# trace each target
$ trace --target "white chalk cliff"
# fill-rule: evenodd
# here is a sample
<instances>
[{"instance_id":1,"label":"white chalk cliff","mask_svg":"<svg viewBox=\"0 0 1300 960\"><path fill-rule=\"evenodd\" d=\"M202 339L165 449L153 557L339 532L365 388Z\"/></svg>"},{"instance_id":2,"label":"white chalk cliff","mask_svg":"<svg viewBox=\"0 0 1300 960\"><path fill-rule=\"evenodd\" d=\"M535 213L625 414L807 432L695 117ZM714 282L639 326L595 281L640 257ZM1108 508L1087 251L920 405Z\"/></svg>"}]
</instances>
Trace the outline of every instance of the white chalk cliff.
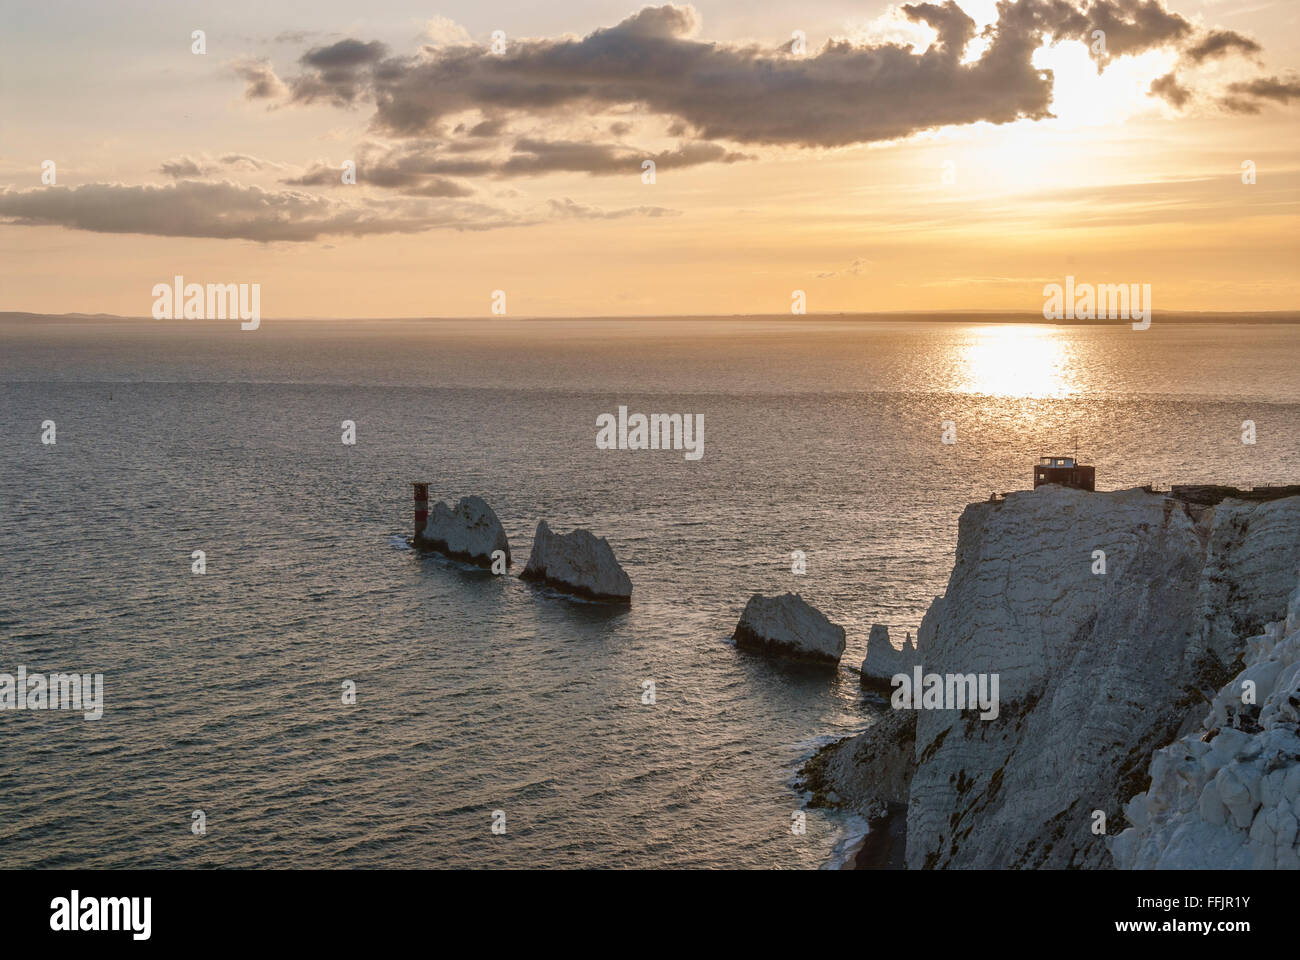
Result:
<instances>
[{"instance_id":1,"label":"white chalk cliff","mask_svg":"<svg viewBox=\"0 0 1300 960\"><path fill-rule=\"evenodd\" d=\"M1297 844L1300 821L1300 587L1291 595L1286 620L1268 624L1262 634L1247 639L1243 670L1217 694L1200 730L1188 735L1155 753L1150 765L1150 788L1130 801L1124 813L1133 826L1112 839L1111 850L1117 867L1168 869L1300 869L1300 849Z\"/></svg>"},{"instance_id":2,"label":"white chalk cliff","mask_svg":"<svg viewBox=\"0 0 1300 960\"><path fill-rule=\"evenodd\" d=\"M482 565L491 565L493 551L504 551L507 566L510 561L510 551L507 536L499 520L489 505L476 495L460 499L452 509L440 501L433 505L418 545L434 548L454 557Z\"/></svg>"},{"instance_id":3,"label":"white chalk cliff","mask_svg":"<svg viewBox=\"0 0 1300 960\"><path fill-rule=\"evenodd\" d=\"M908 868L1113 867L1105 836L1092 833L1096 810L1104 813L1110 835L1125 829L1124 806L1147 787L1152 754L1198 726L1208 699L1239 671L1246 638L1263 633L1267 623L1284 618L1300 564L1300 497L1257 502L1229 499L1215 506L1198 506L1142 490L1090 493L1052 485L967 507L960 519L955 563L946 591L933 602L918 631L917 656L928 674L999 674L1001 709L996 719L981 721L975 711L918 709L908 796L906 859ZM1279 814L1259 828L1285 838L1291 824ZM831 784L838 796L869 795L871 790ZM895 752L875 749L856 753L888 758ZM860 765L852 775L870 780L874 772ZM1237 748L1232 733L1218 750Z\"/></svg>"},{"instance_id":4,"label":"white chalk cliff","mask_svg":"<svg viewBox=\"0 0 1300 960\"><path fill-rule=\"evenodd\" d=\"M747 603L733 635L738 647L757 650L790 658L832 663L838 663L845 647L845 632L843 627L834 624L821 612L804 601L800 595L788 593L778 597L766 597L755 593Z\"/></svg>"},{"instance_id":5,"label":"white chalk cliff","mask_svg":"<svg viewBox=\"0 0 1300 960\"><path fill-rule=\"evenodd\" d=\"M891 643L887 626L873 623L869 634L867 650L860 672L863 685L888 688L892 677L898 674L912 675L914 665L921 663L915 643L909 636L904 641L901 649L896 649Z\"/></svg>"},{"instance_id":6,"label":"white chalk cliff","mask_svg":"<svg viewBox=\"0 0 1300 960\"><path fill-rule=\"evenodd\" d=\"M521 578L533 580L543 580L570 592L599 600L630 601L632 590L631 580L619 564L607 540L596 537L584 528L562 535L554 533L543 519L538 525L531 554Z\"/></svg>"}]
</instances>

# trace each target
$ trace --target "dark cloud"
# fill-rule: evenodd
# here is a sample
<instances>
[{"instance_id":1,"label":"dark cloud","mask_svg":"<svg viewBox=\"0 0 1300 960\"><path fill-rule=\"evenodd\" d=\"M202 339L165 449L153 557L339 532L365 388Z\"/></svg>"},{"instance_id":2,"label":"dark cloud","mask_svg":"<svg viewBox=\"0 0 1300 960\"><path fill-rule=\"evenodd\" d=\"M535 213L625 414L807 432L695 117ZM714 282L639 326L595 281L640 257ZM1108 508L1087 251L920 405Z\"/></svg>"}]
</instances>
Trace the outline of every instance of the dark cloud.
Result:
<instances>
[{"instance_id":1,"label":"dark cloud","mask_svg":"<svg viewBox=\"0 0 1300 960\"><path fill-rule=\"evenodd\" d=\"M325 236L421 232L433 229L480 230L538 222L483 203L427 199L363 203L344 203L298 191L272 191L226 182L183 181L165 186L134 186L100 183L69 187L0 190L0 222L22 225L54 225L95 232L148 234L160 236L302 242Z\"/></svg>"},{"instance_id":2,"label":"dark cloud","mask_svg":"<svg viewBox=\"0 0 1300 960\"><path fill-rule=\"evenodd\" d=\"M1170 72L1154 80L1149 87L1148 94L1162 98L1175 108L1182 108L1191 98L1191 91L1179 84L1174 73Z\"/></svg>"},{"instance_id":3,"label":"dark cloud","mask_svg":"<svg viewBox=\"0 0 1300 960\"><path fill-rule=\"evenodd\" d=\"M300 58L299 62L306 71L291 82L292 99L301 103L324 99L338 105L349 105L358 97L358 87L364 76L376 76L375 68L384 59L388 47L379 41L365 42L353 39L344 39L329 45L311 49Z\"/></svg>"},{"instance_id":4,"label":"dark cloud","mask_svg":"<svg viewBox=\"0 0 1300 960\"><path fill-rule=\"evenodd\" d=\"M1228 55L1234 52L1244 54L1255 54L1262 51L1261 46L1252 39L1231 31L1215 29L1209 32L1199 41L1183 50L1183 55L1194 64Z\"/></svg>"},{"instance_id":5,"label":"dark cloud","mask_svg":"<svg viewBox=\"0 0 1300 960\"><path fill-rule=\"evenodd\" d=\"M443 157L443 145L435 141L418 140L384 151L363 148L358 157L356 171L358 183L393 189L411 189L421 186L429 177L485 176L494 172L496 164L493 160L459 156ZM282 180L288 186L338 186L342 184L340 166L316 165L301 176Z\"/></svg>"},{"instance_id":6,"label":"dark cloud","mask_svg":"<svg viewBox=\"0 0 1300 960\"><path fill-rule=\"evenodd\" d=\"M563 111L632 107L667 118L672 135L742 143L829 147L899 138L927 129L985 121L995 123L1050 117L1052 75L1033 66L1032 54L1046 43L1077 39L1092 47L1094 31L1105 32L1105 52L1095 52L1100 69L1113 58L1167 46L1183 49L1195 60L1258 50L1253 41L1226 30L1205 34L1157 0L1002 0L997 20L981 34L989 45L977 60L962 62L976 31L974 21L953 1L904 4L904 15L937 31L936 43L919 54L896 42L865 45L831 40L816 54L795 57L787 49L698 41L699 16L691 6L647 7L619 23L577 39L514 40L502 56L476 44L425 49L414 57L390 56L382 44L348 40L310 51L300 60L305 72L290 81L293 101L374 104L373 128L389 135L412 138L437 134L444 119L471 110L490 112L492 126L511 113L546 118Z\"/></svg>"},{"instance_id":7,"label":"dark cloud","mask_svg":"<svg viewBox=\"0 0 1300 960\"><path fill-rule=\"evenodd\" d=\"M1300 99L1300 78L1293 78L1284 80L1274 76L1257 78L1251 81L1230 83L1227 88L1227 94L1218 101L1219 105L1228 112L1240 114L1259 114L1263 106L1270 101L1286 105L1293 99Z\"/></svg>"},{"instance_id":8,"label":"dark cloud","mask_svg":"<svg viewBox=\"0 0 1300 960\"><path fill-rule=\"evenodd\" d=\"M1196 31L1191 23L1178 14L1166 9L1159 0L1096 0L1077 10L1069 10L1070 5L1059 0L1040 5L1051 8L1047 23L1057 22L1056 28L1066 36L1091 44L1095 30L1104 31L1107 58L1135 54L1188 39Z\"/></svg>"},{"instance_id":9,"label":"dark cloud","mask_svg":"<svg viewBox=\"0 0 1300 960\"><path fill-rule=\"evenodd\" d=\"M495 170L501 176L531 175L561 171L586 173L590 175L609 175L641 171L643 162L648 159L654 161L657 169L679 168L715 162L732 163L753 158L746 154L730 151L717 144L706 142L687 143L674 149L657 153L633 150L619 145L569 141L545 141L534 139L519 139L514 146L514 154Z\"/></svg>"},{"instance_id":10,"label":"dark cloud","mask_svg":"<svg viewBox=\"0 0 1300 960\"><path fill-rule=\"evenodd\" d=\"M366 64L374 63L384 58L388 47L380 41L364 42L353 39L344 39L330 45L314 48L301 56L300 61L304 66L325 71L349 71Z\"/></svg>"},{"instance_id":11,"label":"dark cloud","mask_svg":"<svg viewBox=\"0 0 1300 960\"><path fill-rule=\"evenodd\" d=\"M1272 100L1281 103L1287 103L1292 99L1300 99L1300 79L1296 78L1285 80L1274 77L1267 77L1245 82L1232 83L1227 87L1230 94L1247 96L1260 99Z\"/></svg>"},{"instance_id":12,"label":"dark cloud","mask_svg":"<svg viewBox=\"0 0 1300 960\"><path fill-rule=\"evenodd\" d=\"M410 141L380 154L364 151L357 165L358 183L422 194L428 177L489 176L500 179L563 172L584 173L595 176L641 173L644 160L653 160L657 170L678 169L712 163L734 163L754 158L707 141L689 142L665 151L637 150L624 145L574 141L550 141L534 138L521 138L512 145L512 153L507 158L458 156L464 145L459 140L450 144L429 140ZM319 165L300 176L281 181L289 186L336 186L341 184L341 169L335 166Z\"/></svg>"},{"instance_id":13,"label":"dark cloud","mask_svg":"<svg viewBox=\"0 0 1300 960\"><path fill-rule=\"evenodd\" d=\"M971 65L959 61L974 31L974 23L951 0L943 5L919 4L905 9L912 19L932 24L940 34L940 43L918 56L902 45L859 46L832 41L816 56L795 57L754 46L733 46L690 39L699 22L692 7L650 7L618 24L577 40L520 41L501 57L477 47L450 48L428 58L385 61L346 95L374 100L376 127L405 137L433 131L444 117L467 109L488 107L545 116L563 108L635 105L671 117L703 138L755 143L833 146L899 137L925 128L984 120L999 122L1048 115L1050 76L1032 67L1030 55L1040 42L1039 31L1027 38L1019 25L998 32L985 56Z\"/></svg>"},{"instance_id":14,"label":"dark cloud","mask_svg":"<svg viewBox=\"0 0 1300 960\"><path fill-rule=\"evenodd\" d=\"M497 136L504 132L506 126L506 122L504 118L496 118L485 120L477 124L468 131L470 137L485 138Z\"/></svg>"}]
</instances>

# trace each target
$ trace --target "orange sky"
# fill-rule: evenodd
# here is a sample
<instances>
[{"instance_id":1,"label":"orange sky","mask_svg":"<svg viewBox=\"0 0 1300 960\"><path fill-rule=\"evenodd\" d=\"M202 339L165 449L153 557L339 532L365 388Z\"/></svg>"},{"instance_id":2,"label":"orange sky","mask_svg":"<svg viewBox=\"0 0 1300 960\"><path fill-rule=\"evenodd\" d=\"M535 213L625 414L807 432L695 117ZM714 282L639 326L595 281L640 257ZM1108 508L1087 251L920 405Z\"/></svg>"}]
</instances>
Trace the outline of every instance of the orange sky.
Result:
<instances>
[{"instance_id":1,"label":"orange sky","mask_svg":"<svg viewBox=\"0 0 1300 960\"><path fill-rule=\"evenodd\" d=\"M1300 66L1300 30L1294 3L1168 3L1202 38L1215 27L1258 41L1261 51L1187 64L1187 42L1116 57L1099 76L1084 43L1071 40L1037 51L1032 66L1054 71L1050 118L927 126L898 138L826 143L841 130L801 137L798 125L817 100L791 112L791 142L761 142L771 118L755 117L756 132L710 128L708 118L674 115L671 107L611 102L507 110L501 141L466 141L454 131L490 117L476 104L417 137L376 126L375 104L249 100L234 64L264 61L288 90L309 51L348 38L383 41L393 57L489 43L494 28L522 38L581 38L637 13L635 4L560 4L522 16L505 4L446 5L435 23L421 3L371 3L362 18L351 4L323 3L293 17L248 2L200 16L182 5L124 3L117 18L71 2L6 12L0 170L1 310L149 314L152 285L181 273L188 281L261 283L263 316L488 316L492 291L504 290L513 316L784 313L796 288L806 291L809 311L1041 309L1043 285L1072 274L1081 281L1152 284L1155 310L1286 310L1299 304L1300 96L1261 99L1250 113L1224 106L1229 86L1265 77L1288 83ZM438 157L463 145L518 152L520 139L609 144L631 156L712 143L743 160L660 166L651 185L635 170L599 175L570 171L454 177L458 198L417 201L369 181L364 163L356 185L286 184L361 155L375 156L441 137ZM906 40L921 55L937 34L884 5L699 4L684 42L773 49L802 28L813 58L831 36L859 46ZM331 232L303 241L156 235L188 220L220 220L220 211L184 209L175 188L188 180L295 196L290 210L391 210L403 232ZM146 228L111 233L142 185L160 185L169 203ZM1153 80L1174 71L1192 95L1181 108L1147 93ZM96 184L106 199L92 229L84 229L86 194L58 194ZM998 17L991 3L959 3L980 29ZM474 229L408 225L434 210ZM163 174L162 164L185 158L200 168L192 177ZM190 33L205 21L207 54L192 54ZM909 117L906 86L885 110ZM56 161L57 183L40 183L44 160ZM1255 164L1256 183L1242 183L1242 161Z\"/></svg>"}]
</instances>

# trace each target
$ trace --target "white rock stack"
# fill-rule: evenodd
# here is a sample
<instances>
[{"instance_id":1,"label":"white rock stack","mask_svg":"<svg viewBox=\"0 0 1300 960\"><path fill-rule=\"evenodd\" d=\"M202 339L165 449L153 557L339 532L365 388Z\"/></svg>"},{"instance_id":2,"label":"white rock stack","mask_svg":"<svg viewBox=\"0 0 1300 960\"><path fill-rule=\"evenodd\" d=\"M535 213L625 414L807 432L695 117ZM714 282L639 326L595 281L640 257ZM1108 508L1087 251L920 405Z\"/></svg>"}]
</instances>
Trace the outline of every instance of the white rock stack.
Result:
<instances>
[{"instance_id":1,"label":"white rock stack","mask_svg":"<svg viewBox=\"0 0 1300 960\"><path fill-rule=\"evenodd\" d=\"M530 557L520 578L544 581L565 591L596 600L620 602L631 601L632 581L616 560L613 550L605 538L598 538L583 528L564 535L553 533L544 520L539 522Z\"/></svg>"},{"instance_id":2,"label":"white rock stack","mask_svg":"<svg viewBox=\"0 0 1300 960\"><path fill-rule=\"evenodd\" d=\"M1111 851L1117 867L1144 869L1300 869L1300 849L1297 844L1300 821L1300 633L1300 590L1299 586L1290 598L1286 620L1268 624L1262 634L1246 640L1245 669L1219 691L1203 724L1205 732L1185 736L1152 755L1150 788L1130 801L1124 812L1132 826L1111 840Z\"/></svg>"},{"instance_id":3,"label":"white rock stack","mask_svg":"<svg viewBox=\"0 0 1300 960\"><path fill-rule=\"evenodd\" d=\"M766 597L755 593L748 601L733 635L737 647L794 659L837 664L845 649L845 631L795 593L776 597Z\"/></svg>"},{"instance_id":4,"label":"white rock stack","mask_svg":"<svg viewBox=\"0 0 1300 960\"><path fill-rule=\"evenodd\" d=\"M887 626L874 623L869 634L867 652L861 668L861 682L863 686L883 688L889 688L891 679L895 674L912 674L913 667L921 662L915 642L909 638L905 640L901 650L895 648L891 643Z\"/></svg>"},{"instance_id":5,"label":"white rock stack","mask_svg":"<svg viewBox=\"0 0 1300 960\"><path fill-rule=\"evenodd\" d=\"M458 501L453 509L439 500L431 510L422 536L416 539L416 546L437 550L451 557L484 566L491 566L493 551L504 551L507 567L510 562L510 550L507 536L496 514L484 500L475 496L467 496Z\"/></svg>"}]
</instances>

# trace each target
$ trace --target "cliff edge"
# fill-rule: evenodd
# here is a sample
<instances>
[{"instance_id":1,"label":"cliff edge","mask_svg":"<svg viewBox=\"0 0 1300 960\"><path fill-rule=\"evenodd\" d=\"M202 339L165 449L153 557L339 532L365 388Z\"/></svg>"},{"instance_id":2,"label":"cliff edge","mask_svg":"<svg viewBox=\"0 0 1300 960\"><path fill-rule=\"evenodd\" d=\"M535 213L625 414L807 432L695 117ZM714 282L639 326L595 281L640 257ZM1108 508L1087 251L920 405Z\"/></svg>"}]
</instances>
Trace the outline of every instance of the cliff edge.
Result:
<instances>
[{"instance_id":1,"label":"cliff edge","mask_svg":"<svg viewBox=\"0 0 1300 960\"><path fill-rule=\"evenodd\" d=\"M1113 867L1105 839L1128 827L1124 806L1149 785L1148 768L1154 752L1197 728L1216 692L1242 669L1246 638L1262 633L1268 623L1284 619L1300 565L1300 496L1257 503L1230 499L1215 505L1198 505L1139 490L1096 493L1046 486L967 507L960 520L955 563L945 594L935 599L917 632L917 655L927 675L998 675L1000 706L995 717L983 720L979 709L917 708L911 750L881 750L881 735L898 736L897 724L862 733L872 750L846 742L830 748L841 755L910 756L906 852L907 868ZM841 797L889 795L906 776L878 765L829 762L823 765L842 780L828 785ZM882 791L869 786L877 778L892 787Z\"/></svg>"}]
</instances>

